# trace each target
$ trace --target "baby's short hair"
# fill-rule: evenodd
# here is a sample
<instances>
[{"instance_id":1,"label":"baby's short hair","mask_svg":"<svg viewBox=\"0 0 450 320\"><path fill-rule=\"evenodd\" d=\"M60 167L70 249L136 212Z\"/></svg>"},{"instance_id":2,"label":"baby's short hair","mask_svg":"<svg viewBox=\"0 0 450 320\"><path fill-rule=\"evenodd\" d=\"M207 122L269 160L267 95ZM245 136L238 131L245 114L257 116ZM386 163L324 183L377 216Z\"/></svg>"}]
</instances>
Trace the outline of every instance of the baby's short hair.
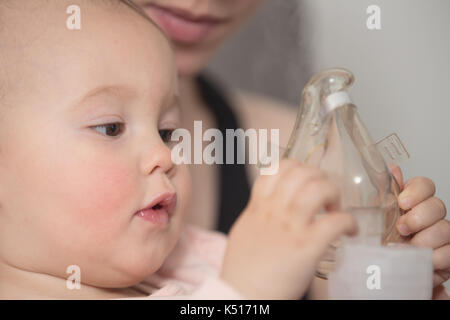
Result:
<instances>
[{"instance_id":1,"label":"baby's short hair","mask_svg":"<svg viewBox=\"0 0 450 320\"><path fill-rule=\"evenodd\" d=\"M8 72L11 72L11 68L7 68L8 65L15 64L8 60L6 51L17 45L19 41L15 39L7 40L7 35L11 33L12 28L15 28L17 21L8 17L8 11L15 11L20 14L20 10L45 10L45 5L51 5L52 3L61 5L61 0L0 0L0 39L3 39L0 42L0 109L5 105L5 97L8 90ZM166 37L164 32L144 11L141 7L137 5L131 0L78 0L77 3L81 8L85 5L90 5L112 7L116 6L118 8L122 7L130 9L152 24L155 27ZM69 1L67 1L67 6L73 4Z\"/></svg>"},{"instance_id":2,"label":"baby's short hair","mask_svg":"<svg viewBox=\"0 0 450 320\"><path fill-rule=\"evenodd\" d=\"M164 33L162 29L148 16L142 8L133 2L133 0L82 0L85 4L95 5L99 6L100 5L108 5L112 6L114 5L118 6L123 5L131 9L140 15L151 23L163 33ZM2 12L5 10L12 8L14 4L22 3L25 2L29 2L29 0L0 0L0 33L6 26L2 18L3 17ZM35 3L45 3L49 4L51 2L62 1L60 0L33 0L33 3L36 8L40 6Z\"/></svg>"}]
</instances>

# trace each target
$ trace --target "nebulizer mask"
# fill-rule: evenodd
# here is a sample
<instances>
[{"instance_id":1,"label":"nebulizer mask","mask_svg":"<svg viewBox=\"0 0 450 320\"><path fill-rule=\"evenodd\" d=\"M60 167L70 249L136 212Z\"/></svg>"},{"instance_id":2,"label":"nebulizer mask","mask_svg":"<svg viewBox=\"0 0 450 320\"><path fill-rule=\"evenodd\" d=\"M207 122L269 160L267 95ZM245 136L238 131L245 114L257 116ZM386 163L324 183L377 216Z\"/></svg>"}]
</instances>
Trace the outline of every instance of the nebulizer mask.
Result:
<instances>
[{"instance_id":1,"label":"nebulizer mask","mask_svg":"<svg viewBox=\"0 0 450 320\"><path fill-rule=\"evenodd\" d=\"M341 190L341 211L349 212L357 220L359 232L356 237L345 237L331 245L320 263L316 273L319 278L328 279L329 297L333 299L431 299L432 283L432 275L431 250L419 248L404 244L408 239L403 237L396 231L395 224L399 216L403 213L398 204L397 197L401 190L389 168L390 163L397 163L410 157L397 135L393 134L377 143L373 141L359 115L356 105L352 102L348 90L354 81L352 73L344 69L331 69L314 75L304 88L295 126L283 157L298 159L302 162L324 169ZM317 215L318 219L329 212L322 211Z\"/></svg>"}]
</instances>

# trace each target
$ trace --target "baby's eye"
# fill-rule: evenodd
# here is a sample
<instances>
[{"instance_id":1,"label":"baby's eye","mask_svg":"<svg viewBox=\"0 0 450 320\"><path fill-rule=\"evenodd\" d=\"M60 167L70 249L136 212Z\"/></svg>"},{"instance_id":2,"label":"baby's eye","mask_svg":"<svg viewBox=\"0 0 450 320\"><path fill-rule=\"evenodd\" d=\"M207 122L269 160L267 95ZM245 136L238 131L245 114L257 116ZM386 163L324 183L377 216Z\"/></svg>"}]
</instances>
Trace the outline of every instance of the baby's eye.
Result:
<instances>
[{"instance_id":1,"label":"baby's eye","mask_svg":"<svg viewBox=\"0 0 450 320\"><path fill-rule=\"evenodd\" d=\"M110 124L106 124L90 127L97 131L105 135L113 137L113 136L117 136L122 133L124 128L123 129L124 125L123 123L108 123Z\"/></svg>"},{"instance_id":2,"label":"baby's eye","mask_svg":"<svg viewBox=\"0 0 450 320\"><path fill-rule=\"evenodd\" d=\"M167 143L171 142L171 138L174 131L173 129L165 129L163 130L159 130L159 134L163 142Z\"/></svg>"}]
</instances>

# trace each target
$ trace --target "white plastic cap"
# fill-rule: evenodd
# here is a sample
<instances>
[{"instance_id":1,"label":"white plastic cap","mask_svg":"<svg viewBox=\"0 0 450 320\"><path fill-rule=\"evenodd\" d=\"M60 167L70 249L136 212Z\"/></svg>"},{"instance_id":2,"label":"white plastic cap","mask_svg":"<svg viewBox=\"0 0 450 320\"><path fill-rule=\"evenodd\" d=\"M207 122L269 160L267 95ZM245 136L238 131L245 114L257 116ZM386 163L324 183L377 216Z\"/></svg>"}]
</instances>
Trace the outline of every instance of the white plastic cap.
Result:
<instances>
[{"instance_id":1,"label":"white plastic cap","mask_svg":"<svg viewBox=\"0 0 450 320\"><path fill-rule=\"evenodd\" d=\"M325 113L326 114L332 111L337 108L342 106L346 104L352 103L352 101L350 97L346 91L340 91L330 94L325 100L325 106L326 110L324 111Z\"/></svg>"}]
</instances>

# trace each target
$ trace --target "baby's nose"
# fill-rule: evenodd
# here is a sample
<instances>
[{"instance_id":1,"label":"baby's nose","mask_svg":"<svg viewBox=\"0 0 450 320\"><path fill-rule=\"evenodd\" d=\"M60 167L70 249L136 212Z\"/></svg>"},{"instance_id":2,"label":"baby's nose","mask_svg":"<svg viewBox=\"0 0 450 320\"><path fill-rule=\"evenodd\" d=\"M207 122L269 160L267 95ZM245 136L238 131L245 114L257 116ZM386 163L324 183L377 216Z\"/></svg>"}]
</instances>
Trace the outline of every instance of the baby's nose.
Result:
<instances>
[{"instance_id":1,"label":"baby's nose","mask_svg":"<svg viewBox=\"0 0 450 320\"><path fill-rule=\"evenodd\" d=\"M154 144L150 149L145 152L145 156L143 158L143 163L142 165L144 174L150 174L154 173L157 169L161 169L163 172L167 173L172 172L175 166L172 161L171 156L171 149L163 143Z\"/></svg>"}]
</instances>

